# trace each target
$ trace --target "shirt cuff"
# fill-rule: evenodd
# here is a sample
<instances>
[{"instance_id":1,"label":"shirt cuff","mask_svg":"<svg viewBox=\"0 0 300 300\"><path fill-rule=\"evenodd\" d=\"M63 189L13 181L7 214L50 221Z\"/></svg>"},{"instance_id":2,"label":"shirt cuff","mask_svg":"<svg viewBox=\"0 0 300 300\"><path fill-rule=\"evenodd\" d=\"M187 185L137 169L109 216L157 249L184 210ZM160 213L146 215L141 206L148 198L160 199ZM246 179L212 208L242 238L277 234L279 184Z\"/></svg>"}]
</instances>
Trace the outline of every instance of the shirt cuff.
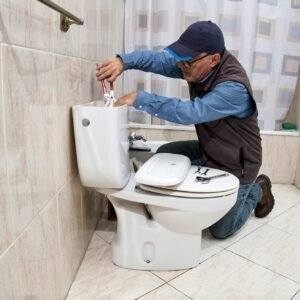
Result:
<instances>
[{"instance_id":1,"label":"shirt cuff","mask_svg":"<svg viewBox=\"0 0 300 300\"><path fill-rule=\"evenodd\" d=\"M116 56L117 58L121 58L122 62L123 62L124 70L126 70L133 69L134 67L134 62L133 55L131 54L124 53L122 54L117 54Z\"/></svg>"},{"instance_id":2,"label":"shirt cuff","mask_svg":"<svg viewBox=\"0 0 300 300\"><path fill-rule=\"evenodd\" d=\"M147 101L149 101L151 93L150 95L149 93L142 91L138 91L137 94L134 104L134 108L138 109L139 110L143 110L145 105L147 104Z\"/></svg>"}]
</instances>

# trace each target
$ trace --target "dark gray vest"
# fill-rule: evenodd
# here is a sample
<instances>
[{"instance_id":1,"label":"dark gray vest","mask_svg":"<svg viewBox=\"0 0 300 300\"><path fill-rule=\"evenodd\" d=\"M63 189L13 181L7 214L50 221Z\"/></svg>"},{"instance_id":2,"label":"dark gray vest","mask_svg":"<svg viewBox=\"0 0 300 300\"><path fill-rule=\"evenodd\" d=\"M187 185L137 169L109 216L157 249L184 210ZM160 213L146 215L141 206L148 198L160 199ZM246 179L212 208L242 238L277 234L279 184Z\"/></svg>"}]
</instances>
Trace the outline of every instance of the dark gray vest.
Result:
<instances>
[{"instance_id":1,"label":"dark gray vest","mask_svg":"<svg viewBox=\"0 0 300 300\"><path fill-rule=\"evenodd\" d=\"M202 97L213 89L215 85L224 81L236 81L243 84L247 88L254 111L252 115L243 119L231 116L219 120L195 125L202 154L202 160L206 166L221 169L230 172L239 178L241 184L252 183L256 178L261 165L262 157L261 139L257 122L257 108L253 97L251 85L244 69L235 57L225 50L220 63L215 71L209 79L203 83L189 83L191 98Z\"/></svg>"}]
</instances>

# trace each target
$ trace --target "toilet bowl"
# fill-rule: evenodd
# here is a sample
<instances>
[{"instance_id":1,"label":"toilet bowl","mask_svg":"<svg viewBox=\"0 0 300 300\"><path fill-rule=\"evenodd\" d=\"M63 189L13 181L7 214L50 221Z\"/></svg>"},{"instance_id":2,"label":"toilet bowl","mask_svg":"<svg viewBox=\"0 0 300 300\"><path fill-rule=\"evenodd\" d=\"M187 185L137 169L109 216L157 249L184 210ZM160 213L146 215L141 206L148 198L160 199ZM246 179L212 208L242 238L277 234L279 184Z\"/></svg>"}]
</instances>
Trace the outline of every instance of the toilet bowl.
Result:
<instances>
[{"instance_id":1,"label":"toilet bowl","mask_svg":"<svg viewBox=\"0 0 300 300\"><path fill-rule=\"evenodd\" d=\"M72 106L77 160L78 164L80 179L83 186L89 187L107 196L114 207L117 215L117 233L115 239L112 243L112 261L118 266L131 269L146 270L177 270L195 267L200 263L202 230L215 223L227 213L236 201L239 185L238 179L233 175L220 170L204 167L206 176L195 166L191 166L189 159L181 155L163 153L153 155L136 173L130 173L129 156L127 106L113 107L104 107L102 100L85 104ZM206 177L212 177L209 181Z\"/></svg>"}]
</instances>

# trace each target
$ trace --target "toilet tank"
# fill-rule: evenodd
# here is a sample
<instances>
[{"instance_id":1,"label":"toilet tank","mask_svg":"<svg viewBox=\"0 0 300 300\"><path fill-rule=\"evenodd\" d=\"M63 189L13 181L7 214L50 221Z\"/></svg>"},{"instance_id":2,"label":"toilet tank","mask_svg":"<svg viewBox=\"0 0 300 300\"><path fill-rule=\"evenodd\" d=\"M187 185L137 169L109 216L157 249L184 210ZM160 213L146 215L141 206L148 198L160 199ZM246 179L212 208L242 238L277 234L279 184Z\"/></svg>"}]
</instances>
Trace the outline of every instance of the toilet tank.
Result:
<instances>
[{"instance_id":1,"label":"toilet tank","mask_svg":"<svg viewBox=\"0 0 300 300\"><path fill-rule=\"evenodd\" d=\"M84 104L72 106L72 110L77 160L81 182L83 186L97 188L114 188L119 189L125 186L129 179L130 172L129 165L129 156L128 151L129 147L128 138L128 126L127 105L116 107L105 107L103 101L95 101Z\"/></svg>"}]
</instances>

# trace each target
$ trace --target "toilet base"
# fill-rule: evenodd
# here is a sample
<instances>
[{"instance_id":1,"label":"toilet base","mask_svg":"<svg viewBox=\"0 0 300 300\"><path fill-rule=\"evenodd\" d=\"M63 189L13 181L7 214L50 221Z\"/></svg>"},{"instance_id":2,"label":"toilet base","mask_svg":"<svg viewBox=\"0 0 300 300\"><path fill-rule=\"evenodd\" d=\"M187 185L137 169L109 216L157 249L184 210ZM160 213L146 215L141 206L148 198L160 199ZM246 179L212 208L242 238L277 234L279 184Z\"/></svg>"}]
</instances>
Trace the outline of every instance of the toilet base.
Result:
<instances>
[{"instance_id":1,"label":"toilet base","mask_svg":"<svg viewBox=\"0 0 300 300\"><path fill-rule=\"evenodd\" d=\"M112 261L117 265L124 268L140 270L162 270L166 271L186 269L194 267L200 263L201 243L201 234L194 235L190 234L185 234L173 232L157 223L156 221L150 218L148 213L145 208L144 204L123 200L112 196L108 196L113 205L117 213L118 225L116 238L112 243Z\"/></svg>"}]
</instances>

